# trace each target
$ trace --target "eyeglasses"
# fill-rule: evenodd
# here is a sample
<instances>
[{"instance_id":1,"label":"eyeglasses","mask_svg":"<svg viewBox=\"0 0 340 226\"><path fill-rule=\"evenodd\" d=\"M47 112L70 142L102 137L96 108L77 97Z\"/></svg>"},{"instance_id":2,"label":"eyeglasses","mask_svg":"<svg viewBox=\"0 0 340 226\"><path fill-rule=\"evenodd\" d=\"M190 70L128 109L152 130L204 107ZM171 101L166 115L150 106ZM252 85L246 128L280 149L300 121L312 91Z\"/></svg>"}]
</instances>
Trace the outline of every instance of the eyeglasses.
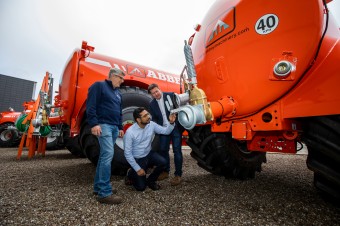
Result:
<instances>
[{"instance_id":1,"label":"eyeglasses","mask_svg":"<svg viewBox=\"0 0 340 226\"><path fill-rule=\"evenodd\" d=\"M118 77L123 81L124 81L124 77L117 75L114 76Z\"/></svg>"}]
</instances>

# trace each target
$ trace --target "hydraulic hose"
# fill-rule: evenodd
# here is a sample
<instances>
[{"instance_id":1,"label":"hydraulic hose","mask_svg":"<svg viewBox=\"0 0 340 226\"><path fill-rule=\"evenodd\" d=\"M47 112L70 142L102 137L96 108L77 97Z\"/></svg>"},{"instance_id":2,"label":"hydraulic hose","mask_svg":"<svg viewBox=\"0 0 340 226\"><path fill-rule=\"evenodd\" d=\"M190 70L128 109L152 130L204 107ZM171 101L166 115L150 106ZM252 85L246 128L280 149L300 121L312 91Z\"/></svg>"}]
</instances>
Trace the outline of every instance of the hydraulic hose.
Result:
<instances>
[{"instance_id":1,"label":"hydraulic hose","mask_svg":"<svg viewBox=\"0 0 340 226\"><path fill-rule=\"evenodd\" d=\"M17 120L15 125L17 129L21 132L26 132L28 130L29 126L29 122L25 123L27 124L22 124L22 123L25 119L27 116L27 114L23 114L25 115L21 115Z\"/></svg>"},{"instance_id":2,"label":"hydraulic hose","mask_svg":"<svg viewBox=\"0 0 340 226\"><path fill-rule=\"evenodd\" d=\"M53 129L49 126L41 126L39 131L41 136L47 136L52 130Z\"/></svg>"}]
</instances>

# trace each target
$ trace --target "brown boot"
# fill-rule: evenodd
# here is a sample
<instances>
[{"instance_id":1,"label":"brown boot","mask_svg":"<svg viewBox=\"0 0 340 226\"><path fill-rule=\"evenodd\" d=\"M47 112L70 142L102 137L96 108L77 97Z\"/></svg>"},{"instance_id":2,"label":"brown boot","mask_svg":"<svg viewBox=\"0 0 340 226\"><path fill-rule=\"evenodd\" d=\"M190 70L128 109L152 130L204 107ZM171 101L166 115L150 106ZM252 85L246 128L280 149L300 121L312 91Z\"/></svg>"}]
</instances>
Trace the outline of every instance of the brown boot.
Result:
<instances>
[{"instance_id":1,"label":"brown boot","mask_svg":"<svg viewBox=\"0 0 340 226\"><path fill-rule=\"evenodd\" d=\"M169 173L167 172L162 172L159 176L157 180L159 181L169 178Z\"/></svg>"},{"instance_id":2,"label":"brown boot","mask_svg":"<svg viewBox=\"0 0 340 226\"><path fill-rule=\"evenodd\" d=\"M112 189L112 194L117 194L117 189ZM98 195L98 192L93 191L93 193L92 194L96 196Z\"/></svg>"},{"instance_id":3,"label":"brown boot","mask_svg":"<svg viewBox=\"0 0 340 226\"><path fill-rule=\"evenodd\" d=\"M181 177L179 176L174 176L176 177L172 178L170 182L171 186L176 186L180 184L181 182Z\"/></svg>"},{"instance_id":4,"label":"brown boot","mask_svg":"<svg viewBox=\"0 0 340 226\"><path fill-rule=\"evenodd\" d=\"M123 202L123 200L120 196L116 195L111 195L103 198L99 198L97 199L100 203L104 204L108 204L112 205L115 204L119 204Z\"/></svg>"}]
</instances>

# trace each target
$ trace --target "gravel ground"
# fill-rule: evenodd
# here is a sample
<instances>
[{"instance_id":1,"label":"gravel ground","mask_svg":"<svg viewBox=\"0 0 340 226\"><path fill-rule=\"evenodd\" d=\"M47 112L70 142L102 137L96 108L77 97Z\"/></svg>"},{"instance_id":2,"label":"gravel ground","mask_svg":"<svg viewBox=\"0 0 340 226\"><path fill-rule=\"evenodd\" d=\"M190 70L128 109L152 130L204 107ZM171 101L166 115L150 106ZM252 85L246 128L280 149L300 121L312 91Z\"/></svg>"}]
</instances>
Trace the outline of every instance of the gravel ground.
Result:
<instances>
[{"instance_id":1,"label":"gravel ground","mask_svg":"<svg viewBox=\"0 0 340 226\"><path fill-rule=\"evenodd\" d=\"M0 152L0 176L1 180L0 191L0 225L340 225L340 208L328 203L318 195L312 184L313 174L305 167L306 155L289 155L267 154L268 163L263 165L263 171L257 174L255 179L244 181L232 180L212 175L198 167L189 154L189 150L184 150L184 182L176 187L170 186L169 181L161 181L162 190L154 191L148 189L143 192L137 192L129 186L124 186L123 176L112 176L112 182L114 187L118 188L118 194L124 198L124 203L117 206L104 205L97 202L92 193L92 186L95 168L87 159L74 158L67 150L48 152L45 157L37 156L29 160L25 151L19 161L15 159L17 152L16 148L2 149Z\"/></svg>"}]
</instances>

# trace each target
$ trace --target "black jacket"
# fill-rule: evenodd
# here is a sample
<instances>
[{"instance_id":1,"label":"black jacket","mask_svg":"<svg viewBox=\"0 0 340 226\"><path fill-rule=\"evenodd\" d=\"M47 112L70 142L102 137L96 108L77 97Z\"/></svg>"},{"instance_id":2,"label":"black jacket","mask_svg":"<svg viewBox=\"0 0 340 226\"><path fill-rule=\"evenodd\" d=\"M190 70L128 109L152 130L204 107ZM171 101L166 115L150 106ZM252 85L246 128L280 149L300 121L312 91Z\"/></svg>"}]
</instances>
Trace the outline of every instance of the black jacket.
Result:
<instances>
[{"instance_id":1,"label":"black jacket","mask_svg":"<svg viewBox=\"0 0 340 226\"><path fill-rule=\"evenodd\" d=\"M122 96L118 88L113 88L112 82L109 80L104 80L106 81L96 82L89 87L86 108L88 124L92 127L99 124L105 124L116 125L121 130L123 129L122 124Z\"/></svg>"},{"instance_id":2,"label":"black jacket","mask_svg":"<svg viewBox=\"0 0 340 226\"><path fill-rule=\"evenodd\" d=\"M163 119L162 114L157 101L158 100L154 99L150 102L150 113L152 117L152 121L153 121L162 126L163 126ZM164 103L167 119L169 119L170 112L168 108L167 107L166 102L168 102L168 95L172 101L173 99L174 101L174 93L172 92L163 92L163 99L165 103ZM182 133L184 130L184 129L180 123L179 124L177 117L175 123L176 123L175 127L177 127Z\"/></svg>"}]
</instances>

